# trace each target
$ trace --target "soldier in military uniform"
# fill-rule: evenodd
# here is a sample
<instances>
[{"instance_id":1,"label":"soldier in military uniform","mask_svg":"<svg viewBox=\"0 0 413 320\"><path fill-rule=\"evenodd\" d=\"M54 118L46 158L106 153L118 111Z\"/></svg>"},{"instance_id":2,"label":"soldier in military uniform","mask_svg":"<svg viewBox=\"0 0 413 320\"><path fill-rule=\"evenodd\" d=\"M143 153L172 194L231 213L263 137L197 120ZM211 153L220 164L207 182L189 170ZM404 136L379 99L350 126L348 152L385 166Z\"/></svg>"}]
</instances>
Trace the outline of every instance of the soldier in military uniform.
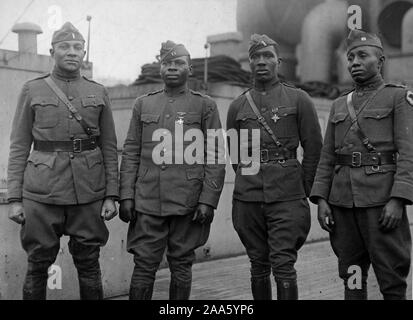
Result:
<instances>
[{"instance_id":1,"label":"soldier in military uniform","mask_svg":"<svg viewBox=\"0 0 413 320\"><path fill-rule=\"evenodd\" d=\"M160 52L160 73L164 83L164 89L139 97L134 104L129 130L124 145L120 173L120 218L125 222L129 222L127 241L127 250L134 255L135 264L130 287L130 299L151 299L156 272L167 247L167 258L171 274L169 296L170 300L189 299L191 288L192 275L191 271L195 256L194 250L205 243L209 235L210 225L222 190L225 172L225 164L206 162L207 152L200 154L201 161L191 164L184 159L180 165L176 158L179 152L175 146L175 142L179 143L178 130L185 132L190 129L197 130L201 133L203 145L207 143L207 129L220 129L221 125L216 104L209 97L188 89L187 80L191 72L190 55L183 45L168 41L163 43ZM171 146L164 147L162 153L166 156L170 155L173 163L154 161L152 154L159 142L152 138L153 134L160 130L165 133L170 132L174 142ZM217 161L219 149L215 149L213 156ZM192 142L184 141L184 148Z\"/></svg>"},{"instance_id":2,"label":"soldier in military uniform","mask_svg":"<svg viewBox=\"0 0 413 320\"><path fill-rule=\"evenodd\" d=\"M272 300L271 280L270 276L272 271L276 281L278 299L298 299L297 277L294 265L297 258L297 252L305 242L310 228L310 209L306 198L311 188L322 145L321 132L315 108L307 93L301 90L280 82L277 73L280 61L277 43L265 35L253 34L251 38L249 49L250 65L254 81L254 87L234 100L230 106L227 118L227 130L234 129L239 133L243 130L260 130L260 145L259 173L251 175L243 174L241 170L251 164L245 163L245 159L238 159L238 165L233 166L236 173L233 197L233 224L248 254L251 264L251 287L253 298L260 300ZM304 151L302 165L297 159L297 149L300 142ZM247 145L240 145L239 155L242 149L251 149L251 133Z\"/></svg>"},{"instance_id":3,"label":"soldier in military uniform","mask_svg":"<svg viewBox=\"0 0 413 320\"><path fill-rule=\"evenodd\" d=\"M400 86L384 83L381 73L385 58L381 41L376 35L359 30L352 30L347 39L347 50L348 68L355 85L353 91L336 99L332 106L326 132L322 153L310 199L318 205L318 219L321 227L329 232L332 247L338 258L339 276L343 279L345 288L345 299L367 299L367 278L369 266L373 266L384 299L406 299L406 280L410 266L411 238L408 220L406 214L406 205L413 201L413 93Z\"/></svg>"},{"instance_id":4,"label":"soldier in military uniform","mask_svg":"<svg viewBox=\"0 0 413 320\"><path fill-rule=\"evenodd\" d=\"M72 24L68 22L53 34L51 55L56 62L52 73L32 80L24 84L18 103L12 126L10 151L8 169L8 199L10 203L9 218L22 225L21 234L22 245L28 256L28 267L23 289L23 299L45 299L48 268L55 260L59 250L61 235L70 235L69 249L78 272L81 299L99 299L103 297L99 259L100 247L108 241L108 231L103 220L109 220L117 214L114 200L118 197L118 177L117 144L109 98L106 90L103 86L80 75L80 70L84 54L84 38ZM68 101L73 108L72 112L64 101Z\"/></svg>"}]
</instances>

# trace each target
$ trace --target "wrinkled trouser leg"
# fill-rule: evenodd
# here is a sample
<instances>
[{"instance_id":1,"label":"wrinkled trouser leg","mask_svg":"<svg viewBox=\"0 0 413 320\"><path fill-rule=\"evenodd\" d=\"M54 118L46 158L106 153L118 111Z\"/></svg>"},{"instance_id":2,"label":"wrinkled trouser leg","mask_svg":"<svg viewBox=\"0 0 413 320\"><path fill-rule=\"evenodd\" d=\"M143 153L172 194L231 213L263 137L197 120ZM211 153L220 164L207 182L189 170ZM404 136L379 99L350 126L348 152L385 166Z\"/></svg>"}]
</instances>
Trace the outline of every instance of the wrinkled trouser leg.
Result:
<instances>
[{"instance_id":1,"label":"wrinkled trouser leg","mask_svg":"<svg viewBox=\"0 0 413 320\"><path fill-rule=\"evenodd\" d=\"M277 285L278 299L294 299L298 297L296 280L297 276L294 267L297 257L297 252L304 243L310 229L310 213L308 203L305 199L291 201L279 202L268 204L256 202L245 202L234 199L233 206L233 221L234 227L245 247L251 263L251 287L254 299L271 299L271 284L269 277L272 269Z\"/></svg>"},{"instance_id":2,"label":"wrinkled trouser leg","mask_svg":"<svg viewBox=\"0 0 413 320\"><path fill-rule=\"evenodd\" d=\"M358 209L359 224L362 231L363 238L370 256L372 266L376 276L382 295L385 300L406 300L407 278L410 270L411 260L411 237L409 223L406 212L406 207L404 209L401 221L398 227L389 231L383 231L380 227L378 221L383 209L383 205L379 207L365 208Z\"/></svg>"},{"instance_id":3,"label":"wrinkled trouser leg","mask_svg":"<svg viewBox=\"0 0 413 320\"><path fill-rule=\"evenodd\" d=\"M184 216L174 216L169 219L169 231L167 257L168 262L171 273L171 279L169 293L169 300L188 300L191 292L192 278L192 266L195 259L195 249L205 244L208 239L210 231L210 223L202 224L192 221L193 214L189 214Z\"/></svg>"},{"instance_id":4,"label":"wrinkled trouser leg","mask_svg":"<svg viewBox=\"0 0 413 320\"><path fill-rule=\"evenodd\" d=\"M266 227L268 231L269 257L273 273L277 286L277 300L298 300L297 273L295 267L298 252L306 241L310 228L311 223L309 203L306 199L292 200L272 203L264 205L264 212L266 219Z\"/></svg>"},{"instance_id":5,"label":"wrinkled trouser leg","mask_svg":"<svg viewBox=\"0 0 413 320\"><path fill-rule=\"evenodd\" d=\"M99 300L103 299L103 291L100 266L99 261L100 247L106 244L109 234L103 219L100 214L103 202L102 200L94 202L80 205L74 205L66 206L66 213L65 234L70 235L69 247L69 251L72 255L74 264L77 270L78 276L80 295L80 300Z\"/></svg>"},{"instance_id":6,"label":"wrinkled trouser leg","mask_svg":"<svg viewBox=\"0 0 413 320\"><path fill-rule=\"evenodd\" d=\"M28 257L28 265L23 287L23 300L42 300L46 299L48 273L48 269L54 262L58 253L60 245L60 238L62 234L64 219L64 209L60 206L55 206L41 203L23 198L23 204L25 212L25 222L22 226L20 234L22 246L26 252Z\"/></svg>"},{"instance_id":7,"label":"wrinkled trouser leg","mask_svg":"<svg viewBox=\"0 0 413 320\"><path fill-rule=\"evenodd\" d=\"M134 255L134 268L131 280L129 295L129 300L148 300L152 299L153 289L156 273L158 269L167 245L168 229L168 221L167 217L162 217L149 215L137 212L137 219L129 225L127 240L127 250Z\"/></svg>"},{"instance_id":8,"label":"wrinkled trouser leg","mask_svg":"<svg viewBox=\"0 0 413 320\"><path fill-rule=\"evenodd\" d=\"M344 208L331 206L333 216L335 223L333 232L330 235L330 242L333 250L338 259L338 265L339 277L343 280L344 288L344 300L367 300L368 295L367 290L367 284L368 272L371 263L369 254L362 234L364 231L360 228L358 215L355 209Z\"/></svg>"}]
</instances>

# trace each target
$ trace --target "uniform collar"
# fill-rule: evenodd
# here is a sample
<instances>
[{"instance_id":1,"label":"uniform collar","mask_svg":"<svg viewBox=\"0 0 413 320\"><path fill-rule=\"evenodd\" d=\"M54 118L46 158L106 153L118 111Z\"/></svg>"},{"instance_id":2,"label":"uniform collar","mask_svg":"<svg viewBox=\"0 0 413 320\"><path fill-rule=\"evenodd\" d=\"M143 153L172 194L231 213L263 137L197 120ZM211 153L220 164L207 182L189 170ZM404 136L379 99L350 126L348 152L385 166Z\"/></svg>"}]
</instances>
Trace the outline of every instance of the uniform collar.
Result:
<instances>
[{"instance_id":1,"label":"uniform collar","mask_svg":"<svg viewBox=\"0 0 413 320\"><path fill-rule=\"evenodd\" d=\"M166 95L171 97L174 96L178 96L184 94L189 90L186 83L185 84L179 87L174 88L170 87L164 87L164 91Z\"/></svg>"},{"instance_id":2,"label":"uniform collar","mask_svg":"<svg viewBox=\"0 0 413 320\"><path fill-rule=\"evenodd\" d=\"M52 72L52 76L60 80L65 81L71 81L80 79L80 70L79 70L76 72L71 73L60 69L56 66L55 66Z\"/></svg>"},{"instance_id":3,"label":"uniform collar","mask_svg":"<svg viewBox=\"0 0 413 320\"><path fill-rule=\"evenodd\" d=\"M269 91L273 89L279 85L280 84L280 80L279 79L275 79L271 81L266 83L254 82L254 89L259 93L264 94Z\"/></svg>"},{"instance_id":4,"label":"uniform collar","mask_svg":"<svg viewBox=\"0 0 413 320\"><path fill-rule=\"evenodd\" d=\"M384 84L384 81L381 75L382 74L378 74L375 76L363 83L355 83L355 89L357 92L364 91L372 91L377 89Z\"/></svg>"}]
</instances>

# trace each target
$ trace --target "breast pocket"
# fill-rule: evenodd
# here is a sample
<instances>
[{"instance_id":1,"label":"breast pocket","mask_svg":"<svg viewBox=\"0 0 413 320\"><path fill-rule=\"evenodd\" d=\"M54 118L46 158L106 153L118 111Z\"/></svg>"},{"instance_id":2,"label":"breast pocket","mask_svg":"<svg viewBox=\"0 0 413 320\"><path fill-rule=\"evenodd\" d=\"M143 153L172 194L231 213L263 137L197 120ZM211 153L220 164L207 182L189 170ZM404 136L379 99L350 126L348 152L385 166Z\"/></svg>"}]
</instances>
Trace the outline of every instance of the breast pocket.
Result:
<instances>
[{"instance_id":1,"label":"breast pocket","mask_svg":"<svg viewBox=\"0 0 413 320\"><path fill-rule=\"evenodd\" d=\"M146 114L141 114L142 132L142 141L145 142L152 142L152 136L154 131L159 128L159 123L160 115L158 114L152 114L144 113Z\"/></svg>"},{"instance_id":2,"label":"breast pocket","mask_svg":"<svg viewBox=\"0 0 413 320\"><path fill-rule=\"evenodd\" d=\"M50 97L34 97L31 102L31 107L34 111L35 114L34 125L36 128L43 129L54 128L58 124L60 115L59 112L59 102L58 98Z\"/></svg>"},{"instance_id":3,"label":"breast pocket","mask_svg":"<svg viewBox=\"0 0 413 320\"><path fill-rule=\"evenodd\" d=\"M345 121L348 117L348 113L340 112L341 113L336 113L332 116L331 121L334 126L335 138L336 143L341 143L342 140L344 136L347 131L350 124ZM338 145L335 146L338 147Z\"/></svg>"},{"instance_id":4,"label":"breast pocket","mask_svg":"<svg viewBox=\"0 0 413 320\"><path fill-rule=\"evenodd\" d=\"M298 136L297 119L297 109L294 107L285 107L281 106L276 113L276 121L272 120L273 125L271 125L275 127L275 132L281 137L289 137Z\"/></svg>"},{"instance_id":5,"label":"breast pocket","mask_svg":"<svg viewBox=\"0 0 413 320\"><path fill-rule=\"evenodd\" d=\"M99 126L99 120L102 109L105 105L103 98L99 97L87 97L85 98L81 98L82 112L83 117L87 120L88 124L89 125L95 127L93 128L98 128Z\"/></svg>"},{"instance_id":6,"label":"breast pocket","mask_svg":"<svg viewBox=\"0 0 413 320\"><path fill-rule=\"evenodd\" d=\"M257 129L259 128L258 124L258 120L256 115L252 113L239 113L238 115L237 113L236 121L238 122L240 129Z\"/></svg>"},{"instance_id":7,"label":"breast pocket","mask_svg":"<svg viewBox=\"0 0 413 320\"><path fill-rule=\"evenodd\" d=\"M201 129L201 114L199 113L187 113L186 115L181 118L177 114L175 122L179 124L181 120L185 131L189 129Z\"/></svg>"},{"instance_id":8,"label":"breast pocket","mask_svg":"<svg viewBox=\"0 0 413 320\"><path fill-rule=\"evenodd\" d=\"M393 117L392 108L379 108L375 109L370 109L363 111L362 116L362 121L360 121L360 126L371 141L371 142L380 141L380 142L387 141L391 142L393 139Z\"/></svg>"}]
</instances>

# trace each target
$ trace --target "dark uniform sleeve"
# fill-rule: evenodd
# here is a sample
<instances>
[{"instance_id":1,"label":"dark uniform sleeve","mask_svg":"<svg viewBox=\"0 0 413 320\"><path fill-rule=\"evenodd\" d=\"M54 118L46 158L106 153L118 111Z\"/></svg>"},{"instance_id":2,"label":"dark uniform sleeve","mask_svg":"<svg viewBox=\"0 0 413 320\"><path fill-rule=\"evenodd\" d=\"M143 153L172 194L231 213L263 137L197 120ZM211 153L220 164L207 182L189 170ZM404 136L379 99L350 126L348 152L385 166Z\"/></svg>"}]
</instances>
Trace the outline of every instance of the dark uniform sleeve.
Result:
<instances>
[{"instance_id":1,"label":"dark uniform sleeve","mask_svg":"<svg viewBox=\"0 0 413 320\"><path fill-rule=\"evenodd\" d=\"M318 202L318 198L322 198L328 200L329 195L332 182L333 175L335 163L335 137L334 128L331 120L334 114L334 103L331 109L324 139L324 144L322 148L320 160L318 165L314 182L311 192L310 197L310 201L317 205Z\"/></svg>"},{"instance_id":2,"label":"dark uniform sleeve","mask_svg":"<svg viewBox=\"0 0 413 320\"><path fill-rule=\"evenodd\" d=\"M232 154L231 151L230 137L228 136L227 140L229 153L231 157L231 161L234 172L236 172L238 166L239 160L240 151L239 148L240 144L239 137L239 131L240 129L238 124L236 120L236 117L239 109L239 105L235 99L230 105L227 115L227 120L226 124L227 134L231 131L229 130L235 130L237 134L235 139L233 136L232 141L236 142L237 153L236 155Z\"/></svg>"},{"instance_id":3,"label":"dark uniform sleeve","mask_svg":"<svg viewBox=\"0 0 413 320\"><path fill-rule=\"evenodd\" d=\"M207 204L215 208L217 208L221 192L223 188L225 176L225 142L220 119L217 107L214 101L204 98L203 124L202 126L205 139L205 164L204 166L205 174L202 191L200 192L199 203ZM208 129L220 129L217 147L211 149L211 146L207 147ZM215 159L214 164L208 163L208 159Z\"/></svg>"},{"instance_id":4,"label":"dark uniform sleeve","mask_svg":"<svg viewBox=\"0 0 413 320\"><path fill-rule=\"evenodd\" d=\"M114 122L112 113L111 109L111 105L107 90L105 88L105 93L104 98L105 102L105 106L102 111L100 118L101 137L100 137L105 169L106 179L106 188L105 197L111 197L118 198L119 194L118 171L117 141Z\"/></svg>"},{"instance_id":5,"label":"dark uniform sleeve","mask_svg":"<svg viewBox=\"0 0 413 320\"><path fill-rule=\"evenodd\" d=\"M397 168L391 193L391 197L404 198L410 205L413 201L413 105L410 105L406 98L406 90L398 90L395 96L394 119L394 141L399 155L397 161Z\"/></svg>"},{"instance_id":6,"label":"dark uniform sleeve","mask_svg":"<svg viewBox=\"0 0 413 320\"><path fill-rule=\"evenodd\" d=\"M132 112L129 128L123 149L120 170L120 200L134 199L135 191L135 185L137 177L137 174L140 162L141 146L141 130L140 113L141 103L139 99L135 103Z\"/></svg>"},{"instance_id":7,"label":"dark uniform sleeve","mask_svg":"<svg viewBox=\"0 0 413 320\"><path fill-rule=\"evenodd\" d=\"M304 152L302 164L304 172L305 185L306 189L306 195L309 196L320 157L322 145L322 136L317 114L313 103L308 94L304 92L300 92L301 94L298 101L298 123L300 142L303 148Z\"/></svg>"},{"instance_id":8,"label":"dark uniform sleeve","mask_svg":"<svg viewBox=\"0 0 413 320\"><path fill-rule=\"evenodd\" d=\"M29 87L27 82L23 87L19 97L17 106L12 125L12 128L10 140L10 149L8 165L8 178L7 182L8 190L8 200L21 200L22 196L23 177L27 159L30 152L33 136L32 138L33 112L30 106Z\"/></svg>"}]
</instances>

